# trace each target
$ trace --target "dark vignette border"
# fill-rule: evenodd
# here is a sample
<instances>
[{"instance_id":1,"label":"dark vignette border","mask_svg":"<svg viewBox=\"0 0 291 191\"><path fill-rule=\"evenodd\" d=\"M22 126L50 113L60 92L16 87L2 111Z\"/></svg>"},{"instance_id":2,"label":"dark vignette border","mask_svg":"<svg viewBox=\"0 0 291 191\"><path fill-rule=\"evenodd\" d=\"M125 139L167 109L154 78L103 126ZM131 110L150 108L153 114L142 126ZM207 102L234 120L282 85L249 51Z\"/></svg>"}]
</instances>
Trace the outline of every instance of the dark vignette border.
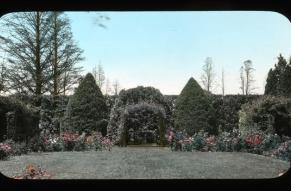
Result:
<instances>
[{"instance_id":1,"label":"dark vignette border","mask_svg":"<svg viewBox=\"0 0 291 191\"><path fill-rule=\"evenodd\" d=\"M274 11L282 14L291 21L291 0L106 0L54 0L0 0L0 16L10 12L25 11ZM249 189L264 189L268 188L274 190L288 189L291 184L291 169L280 178L268 179L236 179L232 180L220 179L212 179L204 180L196 179L192 180L188 179L184 180L177 179L169 180L84 180L44 180L38 181L16 180L5 177L0 172L0 190L40 190L45 191L60 190L79 189L84 191L88 189L99 190L103 189L107 190L116 187L115 189L138 190L142 189L183 190L212 189L235 190L240 189L244 190Z\"/></svg>"}]
</instances>

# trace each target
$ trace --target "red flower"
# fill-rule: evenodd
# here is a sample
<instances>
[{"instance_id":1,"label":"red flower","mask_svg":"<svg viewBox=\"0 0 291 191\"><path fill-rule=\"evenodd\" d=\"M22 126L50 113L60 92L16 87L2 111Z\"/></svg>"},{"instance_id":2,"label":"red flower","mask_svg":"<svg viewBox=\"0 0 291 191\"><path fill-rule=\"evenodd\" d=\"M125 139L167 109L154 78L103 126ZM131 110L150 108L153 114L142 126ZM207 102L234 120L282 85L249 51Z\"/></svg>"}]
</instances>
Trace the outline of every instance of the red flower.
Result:
<instances>
[{"instance_id":1,"label":"red flower","mask_svg":"<svg viewBox=\"0 0 291 191\"><path fill-rule=\"evenodd\" d=\"M260 145L263 141L263 139L261 135L256 134L254 135L249 135L246 139L247 144L251 146L256 146Z\"/></svg>"},{"instance_id":2,"label":"red flower","mask_svg":"<svg viewBox=\"0 0 291 191\"><path fill-rule=\"evenodd\" d=\"M211 135L213 136L211 136L206 139L206 143L209 145L215 145L216 139L215 141L215 136Z\"/></svg>"}]
</instances>

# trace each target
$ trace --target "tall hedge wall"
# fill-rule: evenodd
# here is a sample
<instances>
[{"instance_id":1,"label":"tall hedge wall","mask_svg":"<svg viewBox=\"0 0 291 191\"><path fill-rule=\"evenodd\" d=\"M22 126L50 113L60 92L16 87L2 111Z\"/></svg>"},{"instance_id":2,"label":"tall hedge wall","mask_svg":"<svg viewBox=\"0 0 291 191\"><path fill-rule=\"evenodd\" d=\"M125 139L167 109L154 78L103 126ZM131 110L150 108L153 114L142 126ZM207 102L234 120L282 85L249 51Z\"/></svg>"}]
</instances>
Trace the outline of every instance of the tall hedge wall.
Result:
<instances>
[{"instance_id":1,"label":"tall hedge wall","mask_svg":"<svg viewBox=\"0 0 291 191\"><path fill-rule=\"evenodd\" d=\"M7 138L11 138L17 141L22 141L29 137L30 137L38 133L39 115L37 111L29 107L28 107L20 101L13 98L7 97L2 97L1 95L0 100L0 140L2 141L7 134L9 134ZM10 122L6 120L8 115L9 115L11 119L12 118Z\"/></svg>"}]
</instances>

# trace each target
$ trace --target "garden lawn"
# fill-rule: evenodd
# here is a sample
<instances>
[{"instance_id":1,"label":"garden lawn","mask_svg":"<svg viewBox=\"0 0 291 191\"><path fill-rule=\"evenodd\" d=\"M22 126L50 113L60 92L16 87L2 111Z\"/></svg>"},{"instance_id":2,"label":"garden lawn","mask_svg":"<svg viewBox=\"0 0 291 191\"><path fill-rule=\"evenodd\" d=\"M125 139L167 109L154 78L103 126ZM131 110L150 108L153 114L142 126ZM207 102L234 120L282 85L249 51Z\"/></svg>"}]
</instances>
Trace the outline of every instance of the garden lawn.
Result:
<instances>
[{"instance_id":1,"label":"garden lawn","mask_svg":"<svg viewBox=\"0 0 291 191\"><path fill-rule=\"evenodd\" d=\"M172 152L167 148L149 147L145 148L141 147L128 147L124 148L114 147L112 151L61 152L33 153L26 155L12 157L6 161L0 161L0 172L6 176L11 177L20 174L28 164L40 165L45 170L53 175L52 179L171 179L175 178L182 179L187 178L191 179L202 178L218 179L231 178L273 178L278 176L278 174L289 169L290 163L276 159L248 153L224 152Z\"/></svg>"}]
</instances>

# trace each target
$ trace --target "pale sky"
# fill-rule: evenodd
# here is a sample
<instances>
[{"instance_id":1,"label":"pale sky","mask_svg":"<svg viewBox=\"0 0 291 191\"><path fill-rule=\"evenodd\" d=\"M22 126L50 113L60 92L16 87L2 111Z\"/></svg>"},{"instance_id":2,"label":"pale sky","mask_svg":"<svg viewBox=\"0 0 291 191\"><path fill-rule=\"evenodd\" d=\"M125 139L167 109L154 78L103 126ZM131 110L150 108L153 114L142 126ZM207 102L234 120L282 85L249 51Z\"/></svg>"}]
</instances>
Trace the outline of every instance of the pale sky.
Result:
<instances>
[{"instance_id":1,"label":"pale sky","mask_svg":"<svg viewBox=\"0 0 291 191\"><path fill-rule=\"evenodd\" d=\"M98 27L94 21L97 14L93 12L67 12L68 17L70 18L74 37L78 44L84 51L85 60L79 65L84 67L84 73L91 72L93 67L101 63L105 71L105 75L112 82L117 78L122 87L126 89L135 87L139 85L152 86L159 89L164 94L179 94L189 78L193 77L201 84L202 67L206 57L212 57L216 74L217 87L214 93L221 93L220 83L222 66L225 72L225 88L226 94L240 94L239 70L244 61L249 59L253 61L255 84L257 88L256 93L263 93L268 70L275 64L280 53L286 58L291 57L291 25L288 19L282 15L274 12L220 12L208 11L179 12L97 12L110 17L110 21L102 22L107 28Z\"/></svg>"}]
</instances>

